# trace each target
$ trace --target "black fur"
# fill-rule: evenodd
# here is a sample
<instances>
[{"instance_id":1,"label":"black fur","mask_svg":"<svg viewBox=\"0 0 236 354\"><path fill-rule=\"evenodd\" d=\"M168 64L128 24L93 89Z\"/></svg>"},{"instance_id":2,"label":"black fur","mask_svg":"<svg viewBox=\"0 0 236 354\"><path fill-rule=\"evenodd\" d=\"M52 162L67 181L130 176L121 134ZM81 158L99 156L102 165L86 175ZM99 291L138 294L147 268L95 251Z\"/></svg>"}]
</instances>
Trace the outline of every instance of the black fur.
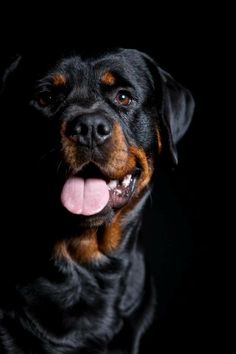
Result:
<instances>
[{"instance_id":1,"label":"black fur","mask_svg":"<svg viewBox=\"0 0 236 354\"><path fill-rule=\"evenodd\" d=\"M151 188L151 183L145 188L133 209L128 212L122 225L122 238L117 248L104 256L102 261L93 261L83 264L67 259L52 257L52 251L56 242L98 223L98 237L103 231L104 225L111 222L116 212L112 208L96 220L68 214L62 207L58 197L68 168L61 154L60 128L63 122L68 122L93 105L99 104L99 109L112 123L119 122L128 145L133 145L143 149L154 165L159 157L156 130L159 129L162 140L162 158L177 162L176 144L188 128L193 112L193 100L189 92L164 71L148 56L135 50L120 49L111 53L107 53L91 58L82 58L75 54L54 60L52 56L45 59L39 56L17 57L2 76L1 92L2 132L7 138L2 148L6 151L1 161L4 168L2 199L4 207L3 230L7 230L1 238L0 264L1 280L0 307L0 353L70 354L77 353L138 354L141 337L151 322L155 311L155 293L153 283L146 269L139 232L143 207ZM37 96L47 89L48 81L56 71L67 76L69 82L63 92L56 93L56 98L47 107L40 107ZM99 76L104 69L117 73L118 81L114 89L97 85ZM120 88L127 90L134 99L129 107L117 107L114 103L114 95ZM88 153L83 149L85 160Z\"/></svg>"}]
</instances>

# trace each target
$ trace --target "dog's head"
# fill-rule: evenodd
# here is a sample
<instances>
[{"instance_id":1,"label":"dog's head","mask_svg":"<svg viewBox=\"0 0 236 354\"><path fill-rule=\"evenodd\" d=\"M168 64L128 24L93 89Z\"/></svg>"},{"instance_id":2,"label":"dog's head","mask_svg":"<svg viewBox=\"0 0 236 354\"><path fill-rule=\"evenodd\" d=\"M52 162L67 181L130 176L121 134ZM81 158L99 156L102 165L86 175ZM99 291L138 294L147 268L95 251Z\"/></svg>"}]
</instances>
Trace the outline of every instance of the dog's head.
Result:
<instances>
[{"instance_id":1,"label":"dog's head","mask_svg":"<svg viewBox=\"0 0 236 354\"><path fill-rule=\"evenodd\" d=\"M75 55L62 58L49 67L35 68L42 64L39 58L36 64L18 57L9 68L3 77L2 104L8 115L8 122L13 144L16 144L16 154L21 171L30 165L35 174L30 177L41 198L51 199L44 203L54 207L56 211L74 220L76 224L89 228L109 223L122 211L127 211L141 198L151 181L156 162L162 155L177 163L176 144L188 128L192 116L194 103L190 93L159 67L149 56L135 50L120 49L111 53L88 59Z\"/></svg>"}]
</instances>

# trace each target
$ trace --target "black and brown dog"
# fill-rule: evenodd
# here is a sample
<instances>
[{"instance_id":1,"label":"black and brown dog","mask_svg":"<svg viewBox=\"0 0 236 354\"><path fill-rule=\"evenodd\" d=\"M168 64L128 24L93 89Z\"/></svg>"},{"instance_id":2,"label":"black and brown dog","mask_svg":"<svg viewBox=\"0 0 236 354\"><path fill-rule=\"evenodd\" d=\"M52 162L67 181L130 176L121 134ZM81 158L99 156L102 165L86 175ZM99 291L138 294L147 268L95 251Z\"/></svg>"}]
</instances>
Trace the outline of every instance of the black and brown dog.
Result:
<instances>
[{"instance_id":1,"label":"black and brown dog","mask_svg":"<svg viewBox=\"0 0 236 354\"><path fill-rule=\"evenodd\" d=\"M1 92L2 132L5 136L3 149L8 152L1 158L4 165L2 199L6 212L2 214L5 231L1 238L0 348L0 353L46 353L50 354L95 353L138 353L140 338L153 319L155 297L152 281L146 270L139 232L143 207L151 188L156 165L160 165L162 156L177 163L176 144L188 128L192 116L194 103L191 94L164 71L147 55L135 50L119 49L112 52L88 58L72 55L66 56L54 62L52 56L45 61L37 56L37 63L27 57L17 57L3 75Z\"/></svg>"}]
</instances>

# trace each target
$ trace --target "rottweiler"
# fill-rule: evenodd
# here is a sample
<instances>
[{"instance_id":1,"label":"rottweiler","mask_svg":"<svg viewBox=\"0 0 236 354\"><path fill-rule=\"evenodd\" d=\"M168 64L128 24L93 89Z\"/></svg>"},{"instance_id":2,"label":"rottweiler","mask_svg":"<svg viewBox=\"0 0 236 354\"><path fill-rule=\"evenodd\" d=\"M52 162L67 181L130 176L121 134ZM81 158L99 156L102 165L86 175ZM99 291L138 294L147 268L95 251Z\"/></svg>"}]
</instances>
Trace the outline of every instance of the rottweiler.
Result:
<instances>
[{"instance_id":1,"label":"rottweiler","mask_svg":"<svg viewBox=\"0 0 236 354\"><path fill-rule=\"evenodd\" d=\"M156 170L167 163L173 166L177 164L176 144L186 132L193 114L194 102L191 93L178 83L151 58L146 54L134 49L118 49L91 56L80 55L75 52L56 58L51 55L16 56L2 76L0 105L2 117L1 125L3 150L2 163L4 167L2 195L4 233L1 238L0 353L66 354L81 353L138 354L141 337L152 321L155 311L156 296L153 281L145 265L142 242L139 234L144 206L152 187Z\"/></svg>"}]
</instances>

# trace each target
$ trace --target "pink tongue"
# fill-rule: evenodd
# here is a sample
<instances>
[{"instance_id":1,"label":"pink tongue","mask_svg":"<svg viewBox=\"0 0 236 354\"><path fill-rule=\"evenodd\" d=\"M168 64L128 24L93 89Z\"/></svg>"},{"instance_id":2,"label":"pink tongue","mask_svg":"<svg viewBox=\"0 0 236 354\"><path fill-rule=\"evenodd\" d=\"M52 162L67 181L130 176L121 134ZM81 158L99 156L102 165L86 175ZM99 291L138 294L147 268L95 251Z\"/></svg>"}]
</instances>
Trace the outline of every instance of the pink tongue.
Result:
<instances>
[{"instance_id":1,"label":"pink tongue","mask_svg":"<svg viewBox=\"0 0 236 354\"><path fill-rule=\"evenodd\" d=\"M109 200L109 192L108 187L105 181L101 179L92 178L86 179L81 178L77 177L72 177L67 180L62 190L61 197L61 201L63 205L66 209L72 213L86 215L86 216L93 215L101 211L107 204Z\"/></svg>"}]
</instances>

